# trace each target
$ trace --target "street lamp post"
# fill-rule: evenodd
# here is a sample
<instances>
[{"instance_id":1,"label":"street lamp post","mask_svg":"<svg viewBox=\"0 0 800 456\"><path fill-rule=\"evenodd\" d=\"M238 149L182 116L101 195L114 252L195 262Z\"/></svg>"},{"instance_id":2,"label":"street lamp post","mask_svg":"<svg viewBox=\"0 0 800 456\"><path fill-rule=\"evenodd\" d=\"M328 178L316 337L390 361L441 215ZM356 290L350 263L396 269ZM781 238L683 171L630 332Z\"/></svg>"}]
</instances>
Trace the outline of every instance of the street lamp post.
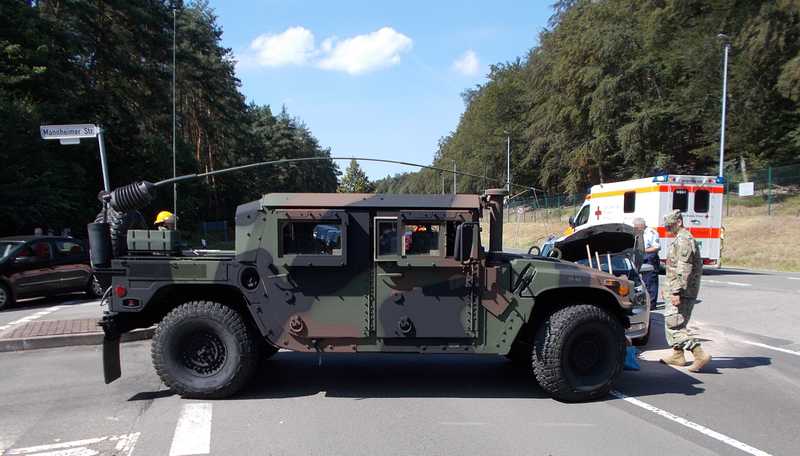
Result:
<instances>
[{"instance_id":1,"label":"street lamp post","mask_svg":"<svg viewBox=\"0 0 800 456\"><path fill-rule=\"evenodd\" d=\"M507 176L506 189L509 194L511 193L511 183L510 158L510 134L507 134Z\"/></svg>"},{"instance_id":2,"label":"street lamp post","mask_svg":"<svg viewBox=\"0 0 800 456\"><path fill-rule=\"evenodd\" d=\"M726 124L726 109L727 87L727 76L728 58L730 46L730 37L721 33L717 37L723 40L724 48L723 77L722 103L720 138L719 165L719 177L723 177L724 165L725 126Z\"/></svg>"}]
</instances>

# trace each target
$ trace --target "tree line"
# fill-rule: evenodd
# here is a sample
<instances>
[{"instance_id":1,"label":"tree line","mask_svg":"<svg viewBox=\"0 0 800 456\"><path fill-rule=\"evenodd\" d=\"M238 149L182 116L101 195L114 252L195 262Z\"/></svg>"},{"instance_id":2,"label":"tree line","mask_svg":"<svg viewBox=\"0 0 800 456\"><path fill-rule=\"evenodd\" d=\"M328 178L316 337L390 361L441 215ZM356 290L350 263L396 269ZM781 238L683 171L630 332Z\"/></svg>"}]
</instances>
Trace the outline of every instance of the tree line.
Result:
<instances>
[{"instance_id":1,"label":"tree line","mask_svg":"<svg viewBox=\"0 0 800 456\"><path fill-rule=\"evenodd\" d=\"M800 1L786 0L558 0L548 28L540 33L537 45L516 60L491 66L486 82L463 92L465 110L455 130L440 140L433 164L448 169L455 160L458 169L505 182L507 136L512 140L512 181L541 188L549 193L580 193L593 184L665 172L717 174L721 109L723 41L717 35L723 33L731 39L728 72L728 110L725 147L727 172L743 165L758 167L800 160ZM390 176L375 183L378 192L441 192L442 184L437 171L426 170ZM496 181L459 176L458 192L479 192L488 186L497 186Z\"/></svg>"},{"instance_id":2,"label":"tree line","mask_svg":"<svg viewBox=\"0 0 800 456\"><path fill-rule=\"evenodd\" d=\"M172 177L172 76L173 8L176 16L177 120L176 149L178 174L205 172L239 164L293 157L330 156L330 151L320 145L306 126L284 110L276 113L269 107L247 103L239 88L232 51L221 45L222 30L206 0L188 3L159 0L1 0L0 6L0 135L0 235L33 232L34 227L81 231L101 208L96 195L103 188L96 140L83 140L80 145L67 146L39 139L40 124L98 123L104 128L112 188L143 179L156 180ZM315 182L315 191L336 191L339 169L329 159L250 171L245 177L212 177L179 185L178 213L183 227L190 228L205 220L232 219L236 205L271 191L307 191L306 182ZM159 210L172 208L172 191L162 191L144 214L148 219Z\"/></svg>"}]
</instances>

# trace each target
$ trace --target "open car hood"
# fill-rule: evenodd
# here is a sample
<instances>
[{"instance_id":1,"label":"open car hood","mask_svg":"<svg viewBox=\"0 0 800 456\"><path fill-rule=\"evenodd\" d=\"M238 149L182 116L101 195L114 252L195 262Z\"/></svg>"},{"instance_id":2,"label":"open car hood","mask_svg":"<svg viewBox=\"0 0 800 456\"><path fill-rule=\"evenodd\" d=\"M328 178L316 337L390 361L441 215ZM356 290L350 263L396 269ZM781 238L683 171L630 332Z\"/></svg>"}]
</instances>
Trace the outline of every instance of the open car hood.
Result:
<instances>
[{"instance_id":1,"label":"open car hood","mask_svg":"<svg viewBox=\"0 0 800 456\"><path fill-rule=\"evenodd\" d=\"M635 244L635 237L633 227L620 223L610 223L612 224L594 225L578 231L573 234L555 242L553 246L561 250L561 259L573 262L587 258L586 245L590 248L592 255L597 251L600 255L620 253L633 248Z\"/></svg>"}]
</instances>

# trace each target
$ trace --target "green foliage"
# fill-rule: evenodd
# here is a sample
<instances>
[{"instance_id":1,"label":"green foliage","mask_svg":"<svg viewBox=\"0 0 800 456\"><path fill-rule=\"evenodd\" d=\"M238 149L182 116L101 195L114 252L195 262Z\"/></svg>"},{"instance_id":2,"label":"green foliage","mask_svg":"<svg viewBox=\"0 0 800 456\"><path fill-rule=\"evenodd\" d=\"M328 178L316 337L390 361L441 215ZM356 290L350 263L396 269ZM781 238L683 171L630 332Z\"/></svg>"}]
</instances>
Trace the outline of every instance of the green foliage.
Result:
<instances>
[{"instance_id":1,"label":"green foliage","mask_svg":"<svg viewBox=\"0 0 800 456\"><path fill-rule=\"evenodd\" d=\"M0 181L0 235L33 231L33 227L69 228L80 233L101 207L96 197L102 186L96 141L85 140L77 147L39 139L38 125L65 123L98 123L104 126L112 187L142 179L157 180L172 176L172 0L146 0L138 1L43 0L3 2L3 32L0 36L0 159L3 165ZM267 106L248 106L239 90L232 52L219 44L223 32L206 0L186 5L177 1L177 166L179 174L209 171L239 164L292 157L330 156L301 122L284 111L276 117ZM315 191L331 192L336 190L338 171L332 160L320 160L283 168L264 168L245 175L229 176L178 184L180 227L191 228L201 220L232 219L236 206L269 191L304 191L304 182L315 182ZM148 219L160 209L172 208L172 193L164 190L145 212Z\"/></svg>"},{"instance_id":2,"label":"green foliage","mask_svg":"<svg viewBox=\"0 0 800 456\"><path fill-rule=\"evenodd\" d=\"M464 92L466 108L455 131L442 138L433 165L450 169L454 160L460 170L487 177L483 179L458 177L458 192L476 192L505 180L505 135L511 134L513 182L540 187L551 193L580 193L592 184L645 176L664 171L679 173L716 173L719 145L722 45L716 34L723 31L732 38L729 65L726 160L737 164L742 156L755 167L800 159L800 4L795 0L647 0L560 0L555 3L550 29L540 33L539 45L518 61L493 66L487 82ZM378 186L401 191L435 193L442 191L437 171L425 170L382 180Z\"/></svg>"},{"instance_id":3,"label":"green foliage","mask_svg":"<svg viewBox=\"0 0 800 456\"><path fill-rule=\"evenodd\" d=\"M375 187L369 180L366 174L359 165L356 160L352 160L341 179L337 191L341 193L370 193L375 191Z\"/></svg>"}]
</instances>

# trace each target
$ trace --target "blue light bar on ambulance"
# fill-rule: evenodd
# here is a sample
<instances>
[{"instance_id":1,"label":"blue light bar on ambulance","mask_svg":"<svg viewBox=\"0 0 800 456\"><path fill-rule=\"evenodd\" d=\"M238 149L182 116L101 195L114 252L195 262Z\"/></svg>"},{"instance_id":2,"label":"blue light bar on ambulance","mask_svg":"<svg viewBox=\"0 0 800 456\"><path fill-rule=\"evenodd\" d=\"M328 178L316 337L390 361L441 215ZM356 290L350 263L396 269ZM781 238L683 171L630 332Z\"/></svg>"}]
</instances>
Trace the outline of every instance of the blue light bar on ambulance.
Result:
<instances>
[{"instance_id":1,"label":"blue light bar on ambulance","mask_svg":"<svg viewBox=\"0 0 800 456\"><path fill-rule=\"evenodd\" d=\"M660 176L656 176L653 178L653 182L667 182L668 175L661 175Z\"/></svg>"},{"instance_id":2,"label":"blue light bar on ambulance","mask_svg":"<svg viewBox=\"0 0 800 456\"><path fill-rule=\"evenodd\" d=\"M724 184L726 183L726 179L722 176L718 176L716 179L716 183L719 184Z\"/></svg>"}]
</instances>

